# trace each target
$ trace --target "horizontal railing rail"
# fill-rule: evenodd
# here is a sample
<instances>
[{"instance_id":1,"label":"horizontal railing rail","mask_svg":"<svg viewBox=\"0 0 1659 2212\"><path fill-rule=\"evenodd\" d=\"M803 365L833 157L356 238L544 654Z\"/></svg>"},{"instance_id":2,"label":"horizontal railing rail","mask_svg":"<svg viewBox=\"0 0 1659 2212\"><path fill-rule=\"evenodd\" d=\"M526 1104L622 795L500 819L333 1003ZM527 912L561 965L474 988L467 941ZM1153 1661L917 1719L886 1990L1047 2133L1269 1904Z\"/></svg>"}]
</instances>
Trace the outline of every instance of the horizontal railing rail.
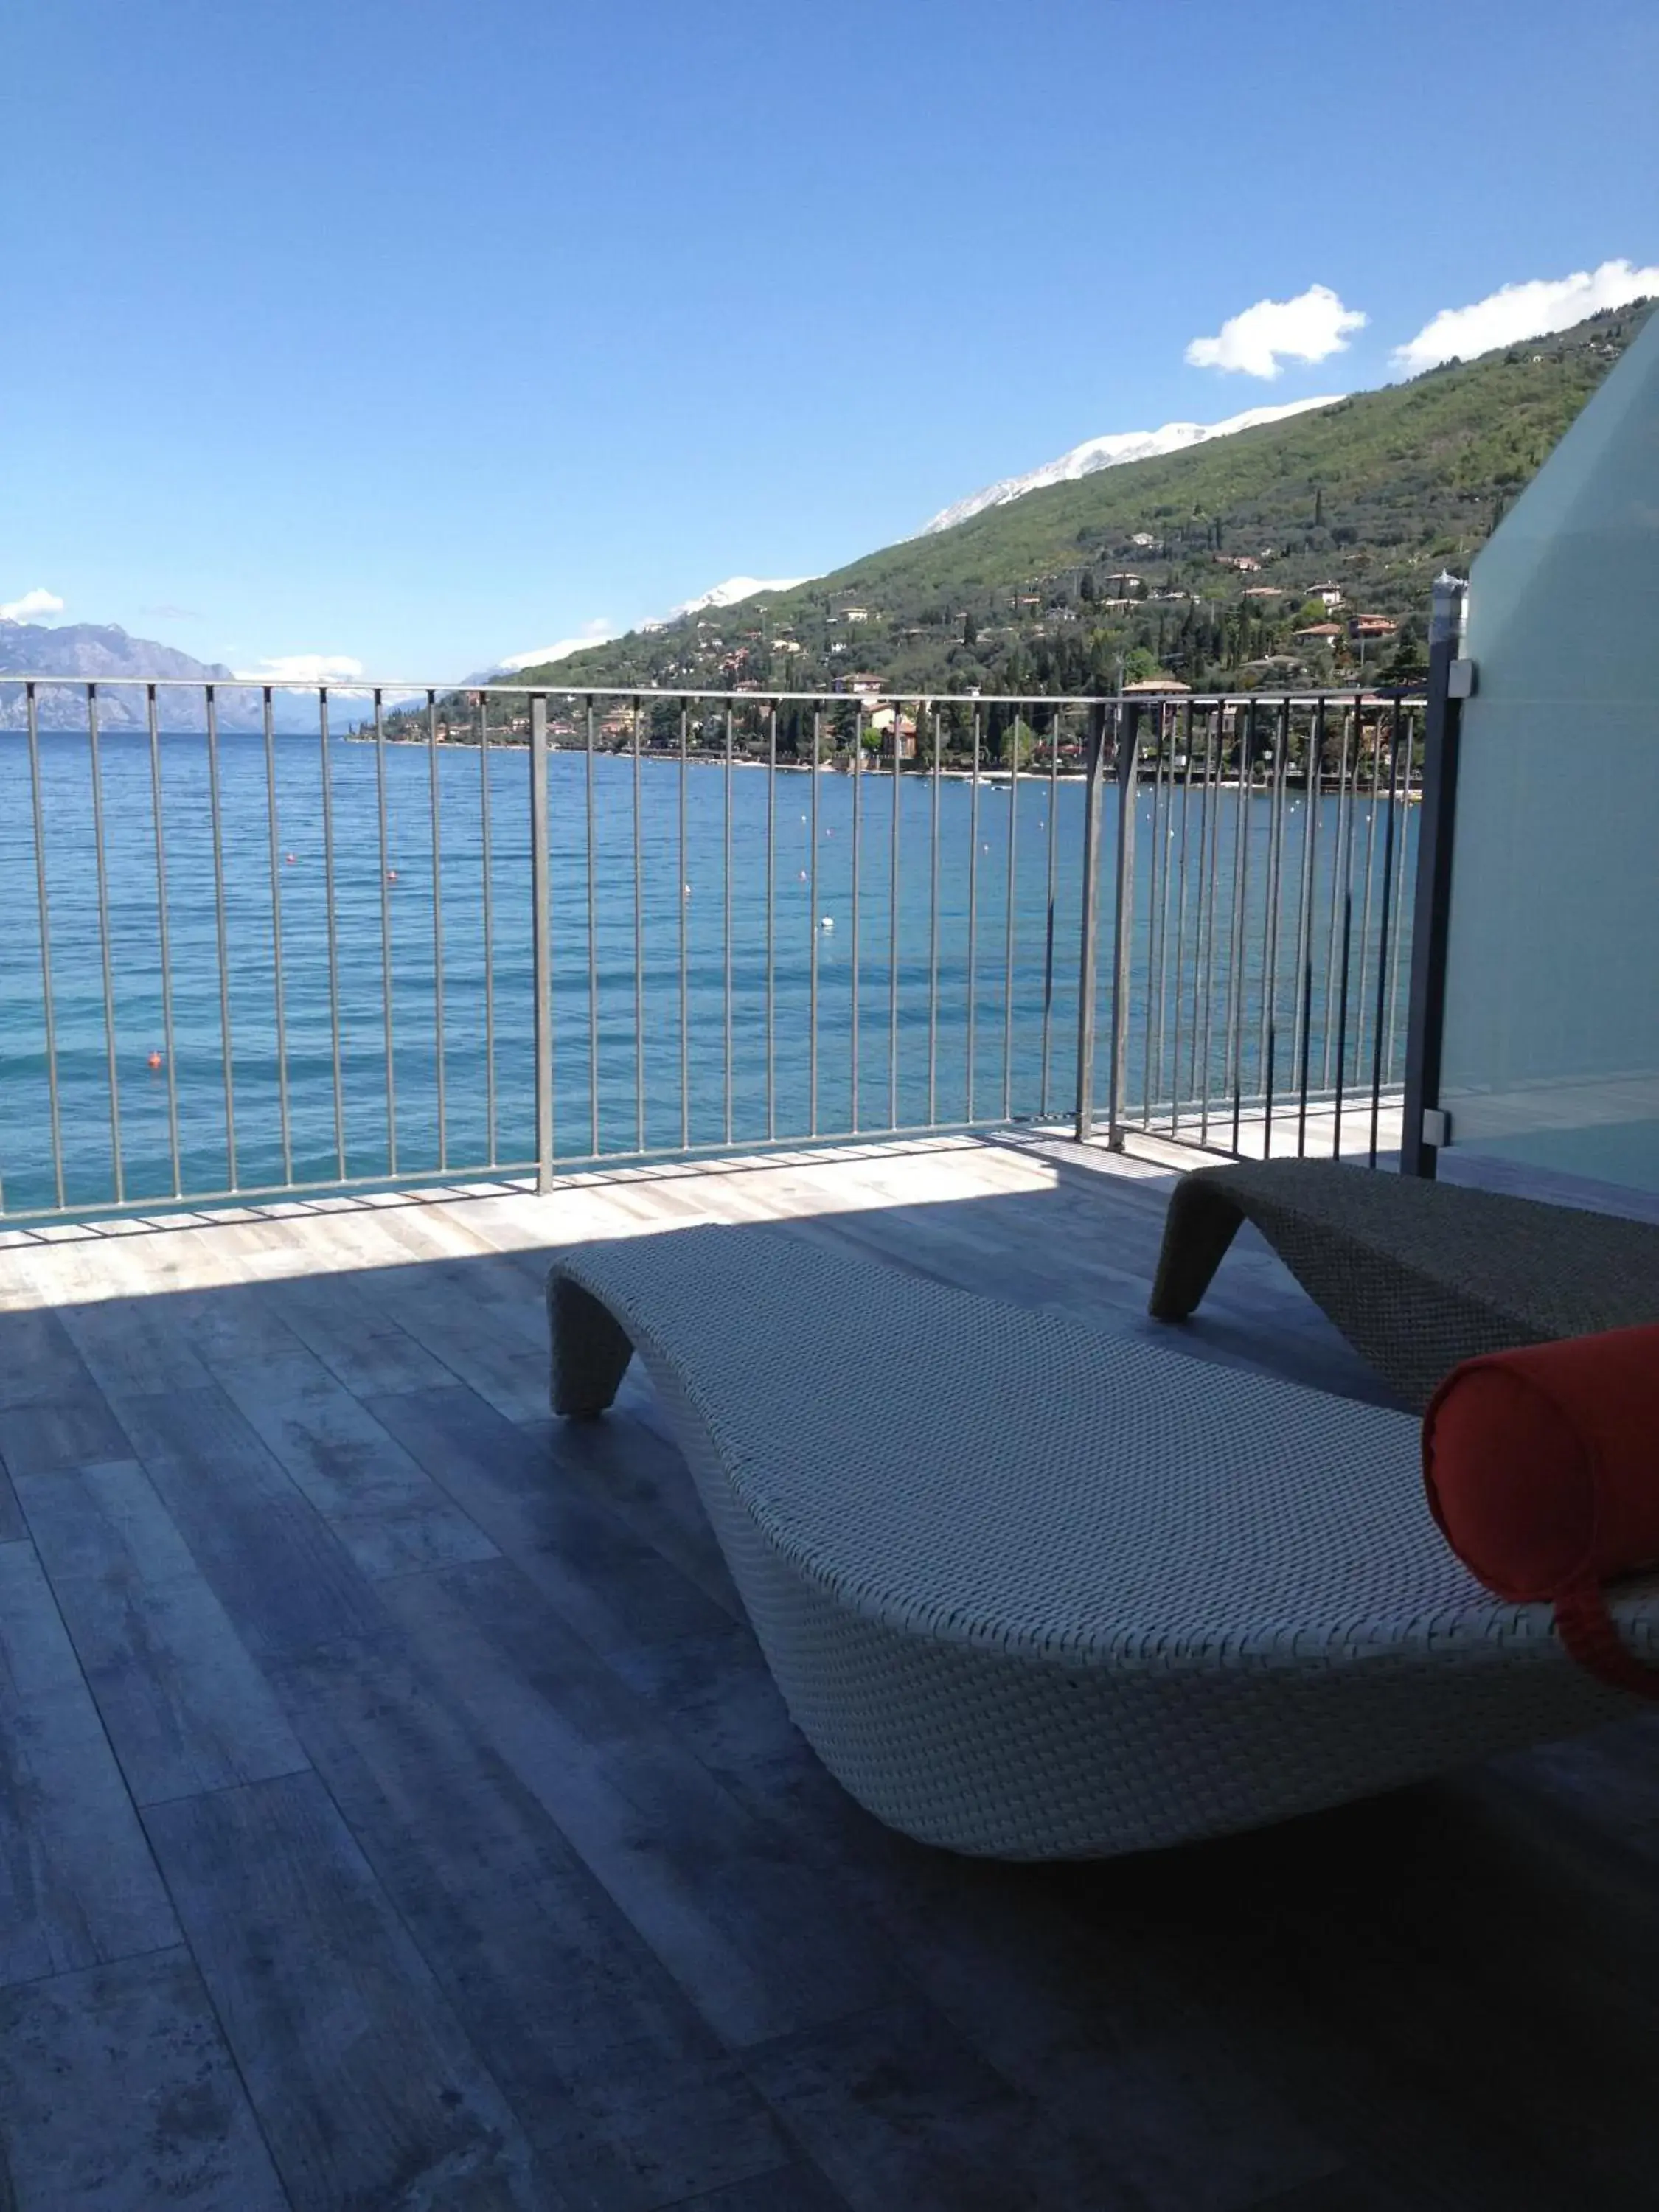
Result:
<instances>
[{"instance_id":1,"label":"horizontal railing rail","mask_svg":"<svg viewBox=\"0 0 1659 2212\"><path fill-rule=\"evenodd\" d=\"M1216 1148L1387 1151L1401 1073L1422 702L1406 690L1083 696L686 690L6 676L0 687L0 1222L464 1179L553 1175L568 1168L856 1137L1037 1124L1122 1142L1132 1130Z\"/></svg>"}]
</instances>

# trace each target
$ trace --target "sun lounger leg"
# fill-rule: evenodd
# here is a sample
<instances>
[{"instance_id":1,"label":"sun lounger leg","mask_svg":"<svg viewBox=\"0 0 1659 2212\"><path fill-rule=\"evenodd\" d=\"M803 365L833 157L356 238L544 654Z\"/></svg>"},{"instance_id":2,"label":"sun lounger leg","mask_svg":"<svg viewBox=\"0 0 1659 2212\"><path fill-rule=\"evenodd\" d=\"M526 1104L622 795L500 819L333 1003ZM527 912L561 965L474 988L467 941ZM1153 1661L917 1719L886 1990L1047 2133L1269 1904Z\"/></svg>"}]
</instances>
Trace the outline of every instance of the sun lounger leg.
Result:
<instances>
[{"instance_id":1,"label":"sun lounger leg","mask_svg":"<svg viewBox=\"0 0 1659 2212\"><path fill-rule=\"evenodd\" d=\"M1149 1310L1152 1316L1168 1322L1188 1319L1201 1300L1243 1218L1243 1211L1224 1193L1198 1176L1188 1176L1176 1185L1169 1206L1163 1243Z\"/></svg>"},{"instance_id":2,"label":"sun lounger leg","mask_svg":"<svg viewBox=\"0 0 1659 2212\"><path fill-rule=\"evenodd\" d=\"M555 1413L574 1419L596 1419L611 1406L634 1349L627 1334L602 1303L555 1267L549 1277L548 1300L551 1347L550 1398Z\"/></svg>"}]
</instances>

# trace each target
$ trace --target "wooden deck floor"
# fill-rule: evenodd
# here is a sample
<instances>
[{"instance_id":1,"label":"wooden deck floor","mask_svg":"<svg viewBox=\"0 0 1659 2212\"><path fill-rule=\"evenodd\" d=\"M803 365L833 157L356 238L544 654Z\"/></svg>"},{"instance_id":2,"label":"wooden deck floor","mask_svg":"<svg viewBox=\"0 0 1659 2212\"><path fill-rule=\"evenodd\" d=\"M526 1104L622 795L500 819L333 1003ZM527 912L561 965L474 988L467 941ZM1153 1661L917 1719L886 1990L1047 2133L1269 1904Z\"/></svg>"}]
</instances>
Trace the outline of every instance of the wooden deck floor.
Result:
<instances>
[{"instance_id":1,"label":"wooden deck floor","mask_svg":"<svg viewBox=\"0 0 1659 2212\"><path fill-rule=\"evenodd\" d=\"M941 1143L574 1181L550 1197L452 1193L0 1241L0 2203L20 2212L172 2206L194 2212L498 2212L528 2207L739 2212L1384 2212L1652 2206L1659 2183L1659 1741L1650 1722L1259 1835L1134 1861L1036 1870L959 1862L892 1837L848 1802L787 1725L678 1459L633 1385L611 1421L568 1431L547 1419L540 1283L549 1249L579 1239L763 1218L969 1287L1139 1329L1170 1172L1048 1144ZM1187 1347L1369 1395L1368 1378L1258 1242L1231 1255Z\"/></svg>"}]
</instances>

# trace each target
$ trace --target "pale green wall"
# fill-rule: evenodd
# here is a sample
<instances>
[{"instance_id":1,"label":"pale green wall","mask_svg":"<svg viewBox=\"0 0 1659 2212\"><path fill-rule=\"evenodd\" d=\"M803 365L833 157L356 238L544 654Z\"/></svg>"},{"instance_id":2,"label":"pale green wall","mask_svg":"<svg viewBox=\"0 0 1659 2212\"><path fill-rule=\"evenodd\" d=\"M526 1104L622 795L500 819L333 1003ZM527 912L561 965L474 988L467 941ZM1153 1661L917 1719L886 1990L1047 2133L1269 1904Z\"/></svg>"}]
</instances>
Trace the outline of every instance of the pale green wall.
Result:
<instances>
[{"instance_id":1,"label":"pale green wall","mask_svg":"<svg viewBox=\"0 0 1659 2212\"><path fill-rule=\"evenodd\" d=\"M1458 784L1441 1103L1451 1111L1455 1147L1659 1191L1659 311L1656 313L1473 565L1466 651L1478 665L1478 694L1465 708Z\"/></svg>"}]
</instances>

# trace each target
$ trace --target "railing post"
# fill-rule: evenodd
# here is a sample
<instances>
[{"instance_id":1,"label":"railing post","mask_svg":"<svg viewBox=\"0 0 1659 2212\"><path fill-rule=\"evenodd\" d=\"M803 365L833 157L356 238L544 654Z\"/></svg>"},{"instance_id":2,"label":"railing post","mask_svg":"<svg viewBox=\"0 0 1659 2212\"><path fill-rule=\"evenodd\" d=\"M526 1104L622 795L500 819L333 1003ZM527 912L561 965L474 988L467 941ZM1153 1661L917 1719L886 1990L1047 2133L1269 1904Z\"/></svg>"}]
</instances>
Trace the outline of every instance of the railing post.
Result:
<instances>
[{"instance_id":1,"label":"railing post","mask_svg":"<svg viewBox=\"0 0 1659 2212\"><path fill-rule=\"evenodd\" d=\"M1468 583L1443 572L1433 586L1428 688L1425 715L1425 756L1419 821L1401 1136L1401 1173L1427 1179L1435 1177L1438 1147L1449 1133L1443 1115L1436 1118L1438 1142L1429 1141L1426 1116L1437 1104L1440 1087L1447 944L1462 696L1468 681L1454 689L1453 670L1462 656Z\"/></svg>"},{"instance_id":2,"label":"railing post","mask_svg":"<svg viewBox=\"0 0 1659 2212\"><path fill-rule=\"evenodd\" d=\"M1130 1009L1133 939L1133 891L1139 740L1139 705L1117 706L1116 776L1118 803L1115 901L1114 969L1109 1078L1109 1149L1121 1152L1125 1149L1124 1103L1127 1083L1127 1044Z\"/></svg>"},{"instance_id":3,"label":"railing post","mask_svg":"<svg viewBox=\"0 0 1659 2212\"><path fill-rule=\"evenodd\" d=\"M554 1141L553 1048L547 737L547 702L544 695L535 695L530 701L530 781L532 963L534 1006L534 1078L537 1191L544 1194L553 1188Z\"/></svg>"},{"instance_id":4,"label":"railing post","mask_svg":"<svg viewBox=\"0 0 1659 2212\"><path fill-rule=\"evenodd\" d=\"M1092 1134L1096 1013L1100 792L1106 717L1104 706L1091 707L1085 749L1085 811L1082 866L1078 1044L1074 1137L1081 1143Z\"/></svg>"}]
</instances>

